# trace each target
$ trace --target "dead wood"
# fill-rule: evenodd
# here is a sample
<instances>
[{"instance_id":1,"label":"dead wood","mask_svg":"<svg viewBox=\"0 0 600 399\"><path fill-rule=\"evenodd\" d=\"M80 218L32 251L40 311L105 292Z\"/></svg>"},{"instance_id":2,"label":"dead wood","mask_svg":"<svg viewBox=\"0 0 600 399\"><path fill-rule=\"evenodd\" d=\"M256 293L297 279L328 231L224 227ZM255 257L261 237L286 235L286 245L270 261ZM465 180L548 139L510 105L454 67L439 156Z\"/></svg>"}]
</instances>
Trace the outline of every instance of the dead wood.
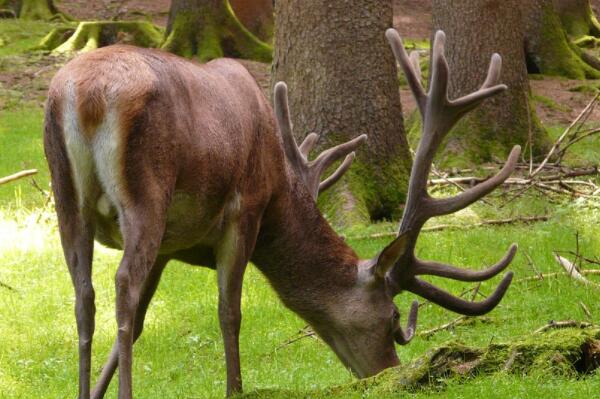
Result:
<instances>
[{"instance_id":1,"label":"dead wood","mask_svg":"<svg viewBox=\"0 0 600 399\"><path fill-rule=\"evenodd\" d=\"M442 224L434 226L425 227L421 230L424 232L434 232L449 229L457 229L464 230L477 227L497 225L503 225L521 223L530 223L544 221L546 221L550 218L546 215L540 215L538 216L529 216L492 220L484 220L484 221L466 225L452 224ZM346 238L357 240L364 239L368 239L397 236L397 232L385 232L381 233L376 233L367 235L348 237Z\"/></svg>"},{"instance_id":2,"label":"dead wood","mask_svg":"<svg viewBox=\"0 0 600 399\"><path fill-rule=\"evenodd\" d=\"M0 179L0 185L2 185L22 178L36 174L38 172L37 169L32 169L30 170L24 170L8 176L1 178Z\"/></svg>"},{"instance_id":3,"label":"dead wood","mask_svg":"<svg viewBox=\"0 0 600 399\"><path fill-rule=\"evenodd\" d=\"M574 321L576 320L557 321L551 320L549 323L535 330L534 334L545 332L552 329L573 328L588 328L593 326L590 322Z\"/></svg>"}]
</instances>

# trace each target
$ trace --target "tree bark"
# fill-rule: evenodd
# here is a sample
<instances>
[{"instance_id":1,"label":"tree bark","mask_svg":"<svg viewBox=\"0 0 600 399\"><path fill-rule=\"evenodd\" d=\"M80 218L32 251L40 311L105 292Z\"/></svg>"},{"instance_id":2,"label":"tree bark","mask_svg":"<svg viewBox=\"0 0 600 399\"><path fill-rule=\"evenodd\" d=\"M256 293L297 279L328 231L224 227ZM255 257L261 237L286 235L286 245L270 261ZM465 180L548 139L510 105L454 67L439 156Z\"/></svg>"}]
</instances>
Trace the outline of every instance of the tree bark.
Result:
<instances>
[{"instance_id":1,"label":"tree bark","mask_svg":"<svg viewBox=\"0 0 600 399\"><path fill-rule=\"evenodd\" d=\"M502 70L501 81L508 86L508 90L487 100L458 123L448 140L446 153L453 156L441 160L447 165L486 161L496 157L507 155L513 145L518 144L525 148L533 148L533 153L537 154L544 148L547 142L546 132L541 126L534 107L530 102L530 90L522 45L524 35L518 6L520 0L433 0L433 25L435 30L441 29L447 34L446 53L451 73L449 85L449 95L451 99L467 94L478 89L485 79L491 55L496 52L502 56Z\"/></svg>"},{"instance_id":2,"label":"tree bark","mask_svg":"<svg viewBox=\"0 0 600 399\"><path fill-rule=\"evenodd\" d=\"M233 11L243 25L260 39L268 42L272 40L273 36L274 21L273 14L273 0L230 0Z\"/></svg>"},{"instance_id":3,"label":"tree bark","mask_svg":"<svg viewBox=\"0 0 600 399\"><path fill-rule=\"evenodd\" d=\"M163 48L174 53L190 58L197 57L200 61L204 61L225 56L252 59L269 63L272 57L272 48L248 31L239 21L233 12L228 0L172 0L171 7Z\"/></svg>"},{"instance_id":4,"label":"tree bark","mask_svg":"<svg viewBox=\"0 0 600 399\"><path fill-rule=\"evenodd\" d=\"M278 0L275 4L275 47L272 82L284 81L289 85L290 109L298 141L311 131L320 134L319 145L326 147L344 142L361 134L369 134L367 144L358 149L356 161L342 180L320 198L320 204L326 216L336 224L349 224L396 216L404 200L410 166L410 157L404 131L395 61L384 36L385 30L392 25L392 1L356 0L350 3L324 0Z\"/></svg>"},{"instance_id":5,"label":"tree bark","mask_svg":"<svg viewBox=\"0 0 600 399\"><path fill-rule=\"evenodd\" d=\"M600 37L600 24L593 13L590 0L553 0L554 5L564 27L568 34L574 37L587 36L585 35Z\"/></svg>"},{"instance_id":6,"label":"tree bark","mask_svg":"<svg viewBox=\"0 0 600 399\"><path fill-rule=\"evenodd\" d=\"M520 3L525 31L525 47L527 59L527 65L529 73L538 73L562 76L574 79L600 78L600 72L592 57L587 55L570 41L563 28L561 21L551 0L528 0Z\"/></svg>"},{"instance_id":7,"label":"tree bark","mask_svg":"<svg viewBox=\"0 0 600 399\"><path fill-rule=\"evenodd\" d=\"M15 17L30 20L50 20L57 19L68 20L69 18L58 10L56 6L54 5L53 0L0 0L0 9L9 10L13 12Z\"/></svg>"}]
</instances>

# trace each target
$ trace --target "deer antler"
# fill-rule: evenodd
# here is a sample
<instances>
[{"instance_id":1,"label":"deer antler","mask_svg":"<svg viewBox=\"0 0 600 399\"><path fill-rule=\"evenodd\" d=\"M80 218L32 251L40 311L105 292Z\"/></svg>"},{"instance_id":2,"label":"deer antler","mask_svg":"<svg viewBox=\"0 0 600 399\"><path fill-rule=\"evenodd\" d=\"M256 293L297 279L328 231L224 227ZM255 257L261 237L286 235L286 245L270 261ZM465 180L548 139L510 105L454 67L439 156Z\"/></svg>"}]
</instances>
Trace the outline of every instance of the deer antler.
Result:
<instances>
[{"instance_id":1,"label":"deer antler","mask_svg":"<svg viewBox=\"0 0 600 399\"><path fill-rule=\"evenodd\" d=\"M318 134L310 132L299 147L293 135L293 130L289 112L287 86L284 82L279 82L275 85L274 94L274 110L282 137L286 156L296 173L302 178L315 200L319 193L324 191L333 185L346 172L353 162L355 155L354 151L367 140L367 135L361 135L350 141L324 151L312 161L308 161L308 156L319 138ZM334 173L321 182L321 176L328 167L345 155L344 160Z\"/></svg>"},{"instance_id":2,"label":"deer antler","mask_svg":"<svg viewBox=\"0 0 600 399\"><path fill-rule=\"evenodd\" d=\"M408 290L454 312L469 315L477 315L486 313L493 309L501 300L512 280L512 272L507 273L493 294L481 302L468 302L452 295L416 277L420 275L434 275L462 281L484 281L494 276L506 268L515 255L517 247L514 243L503 259L490 268L480 271L465 270L440 263L416 259L414 251L418 236L424 223L432 217L452 213L464 208L488 194L507 179L514 169L520 153L519 145L513 148L504 167L497 175L466 191L452 198L434 199L427 193L427 181L435 153L446 135L459 119L486 99L506 89L506 85L498 84L501 68L501 57L497 54L492 55L487 77L479 90L455 100L449 100L448 95L449 68L444 55L445 34L441 31L436 32L432 52L430 85L427 94L421 83L418 56L414 51L409 57L396 30L390 29L385 33L394 54L404 72L421 114L423 125L421 139L419 143L411 172L407 202L399 229L399 235L407 235L407 249L399 258L387 275L388 284L394 293Z\"/></svg>"}]
</instances>

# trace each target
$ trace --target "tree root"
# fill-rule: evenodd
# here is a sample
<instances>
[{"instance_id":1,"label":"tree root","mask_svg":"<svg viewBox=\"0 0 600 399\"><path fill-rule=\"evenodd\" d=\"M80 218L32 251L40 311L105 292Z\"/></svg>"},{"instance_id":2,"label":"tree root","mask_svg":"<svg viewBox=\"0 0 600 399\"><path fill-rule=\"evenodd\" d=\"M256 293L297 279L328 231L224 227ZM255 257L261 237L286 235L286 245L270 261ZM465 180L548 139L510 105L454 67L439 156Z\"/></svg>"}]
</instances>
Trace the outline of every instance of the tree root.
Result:
<instances>
[{"instance_id":1,"label":"tree root","mask_svg":"<svg viewBox=\"0 0 600 399\"><path fill-rule=\"evenodd\" d=\"M76 29L69 27L61 27L53 29L49 34L44 37L38 45L38 49L50 51L54 54L71 54L77 52L84 52L93 50L97 48L112 44L121 43L134 44L143 47L158 47L162 40L162 34L161 30L149 22L143 21L92 21L79 23Z\"/></svg>"},{"instance_id":2,"label":"tree root","mask_svg":"<svg viewBox=\"0 0 600 399\"><path fill-rule=\"evenodd\" d=\"M210 10L200 10L199 14L182 12L177 14L172 24L172 28L161 47L170 52L189 58L196 57L202 62L221 57L226 56L248 59L265 62L270 62L272 58L272 47L255 36L240 23L227 0L223 0L223 8L219 8L216 13Z\"/></svg>"}]
</instances>

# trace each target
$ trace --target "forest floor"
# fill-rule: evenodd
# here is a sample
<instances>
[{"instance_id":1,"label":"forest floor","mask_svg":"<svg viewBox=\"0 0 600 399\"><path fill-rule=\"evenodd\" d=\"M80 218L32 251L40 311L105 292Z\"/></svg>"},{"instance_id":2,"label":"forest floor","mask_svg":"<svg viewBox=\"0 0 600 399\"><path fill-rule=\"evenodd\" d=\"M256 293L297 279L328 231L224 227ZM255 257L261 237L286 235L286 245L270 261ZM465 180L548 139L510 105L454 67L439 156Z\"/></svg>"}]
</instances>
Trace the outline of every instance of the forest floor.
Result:
<instances>
[{"instance_id":1,"label":"forest floor","mask_svg":"<svg viewBox=\"0 0 600 399\"><path fill-rule=\"evenodd\" d=\"M29 50L55 25L51 23L0 20L0 86L0 177L31 167L40 170L35 177L0 186L0 398L62 398L75 396L77 347L71 283L63 260L53 209L47 195L49 178L42 147L43 105L49 81L58 68L69 60ZM417 248L418 256L470 267L481 267L495 262L512 242L519 243L519 251L511 266L516 280L499 307L484 317L466 320L427 336L421 335L398 352L404 365L421 358L433 348L460 343L482 348L539 336L531 334L550 320L574 320L600 324L600 289L581 285L562 273L553 255L557 251L572 258L568 251L578 252L593 262L600 261L600 202L593 198L572 198L531 192L505 205L502 189L485 203L481 202L454 215L436 219L429 225L450 224L468 227L423 233ZM394 371L360 386L321 341L305 333L305 323L284 307L262 275L251 266L244 281L243 311L244 319L240 341L244 382L250 397L266 398L369 397L398 397L400 393L414 397L494 398L593 397L600 391L600 372L564 374L543 362L533 373L503 369L436 380L421 387L405 389ZM167 269L148 314L145 332L135 349L134 376L136 395L140 397L186 398L221 398L224 392L224 364L217 312L217 295L214 272L173 262ZM535 75L530 81L538 113L554 139L581 112L599 86L600 81L575 81ZM94 272L97 310L92 373L95 379L115 337L114 306L114 275L121 253L96 245ZM62 0L57 5L78 19L121 16L129 19L145 14L158 24L165 25L169 1L104 1ZM418 43L428 38L429 1L400 0L394 22L404 36ZM371 236L395 231L396 222L392 221L340 231L361 257L372 257L387 244L388 238ZM596 166L600 164L600 135L574 145L565 161L568 166ZM420 333L456 320L456 315L425 302L420 310L418 329ZM540 223L468 228L473 224L486 220L545 215L548 219ZM456 294L472 295L474 284L435 279L431 281ZM269 65L244 61L265 90L269 90ZM404 317L414 296L406 293L396 299ZM403 110L408 115L415 106L410 95L402 88ZM491 292L498 279L482 284L477 293L480 298ZM385 393L373 393L384 383L396 387ZM582 261L582 269L600 269L599 265ZM599 109L589 119L597 126L600 119ZM435 195L456 193L454 188L442 190ZM107 397L116 397L114 382ZM328 392L326 387L347 384ZM599 285L599 276L588 277Z\"/></svg>"}]
</instances>

